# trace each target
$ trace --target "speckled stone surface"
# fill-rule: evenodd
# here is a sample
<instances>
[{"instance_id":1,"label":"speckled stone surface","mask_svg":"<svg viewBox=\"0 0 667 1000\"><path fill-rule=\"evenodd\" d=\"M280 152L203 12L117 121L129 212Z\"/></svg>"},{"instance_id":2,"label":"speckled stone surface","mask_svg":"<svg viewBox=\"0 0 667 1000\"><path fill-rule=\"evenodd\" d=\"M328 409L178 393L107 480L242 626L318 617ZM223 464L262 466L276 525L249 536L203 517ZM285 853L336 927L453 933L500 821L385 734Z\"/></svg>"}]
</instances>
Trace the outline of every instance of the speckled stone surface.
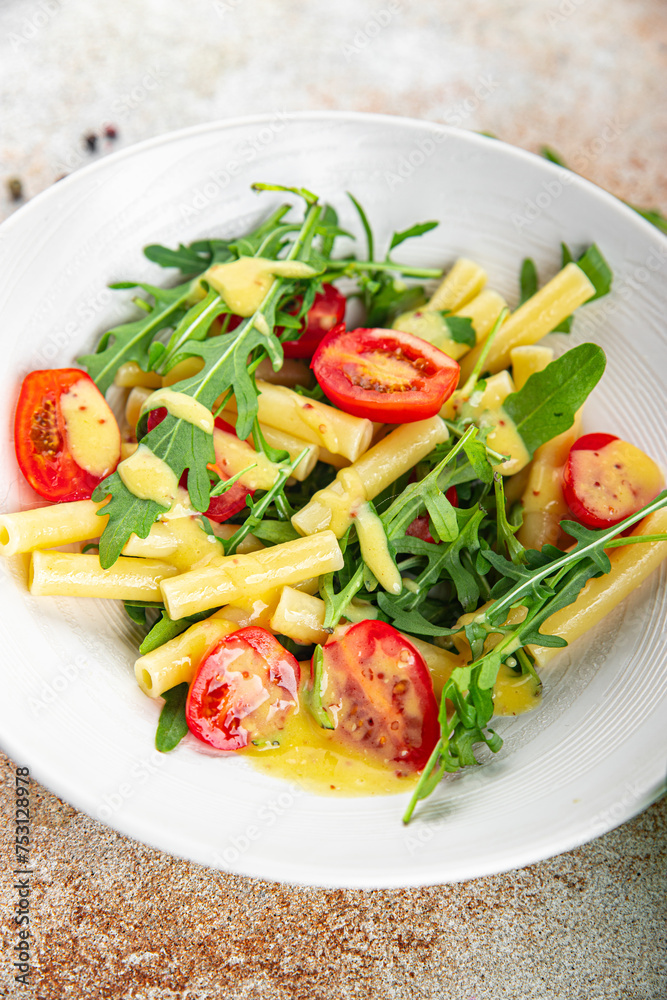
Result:
<instances>
[{"instance_id":1,"label":"speckled stone surface","mask_svg":"<svg viewBox=\"0 0 667 1000\"><path fill-rule=\"evenodd\" d=\"M658 0L470 0L466 3L345 0L192 0L122 0L106 5L78 0L6 0L0 9L1 215L14 209L5 181L20 176L27 197L105 152L176 127L243 114L324 108L353 109L412 115L491 133L532 150L549 143L579 172L634 203L667 209L667 108L662 93L667 56L667 8ZM1 954L0 996L61 1000L99 998L143 1000L270 1000L340 998L510 1000L664 1000L667 996L665 876L667 818L663 804L577 851L510 874L421 890L364 892L291 888L209 871L124 839L35 785L32 790L32 970L27 987L16 982L13 865L14 764L0 757ZM118 128L117 140L99 140L95 154L87 153L81 137L111 122Z\"/></svg>"}]
</instances>

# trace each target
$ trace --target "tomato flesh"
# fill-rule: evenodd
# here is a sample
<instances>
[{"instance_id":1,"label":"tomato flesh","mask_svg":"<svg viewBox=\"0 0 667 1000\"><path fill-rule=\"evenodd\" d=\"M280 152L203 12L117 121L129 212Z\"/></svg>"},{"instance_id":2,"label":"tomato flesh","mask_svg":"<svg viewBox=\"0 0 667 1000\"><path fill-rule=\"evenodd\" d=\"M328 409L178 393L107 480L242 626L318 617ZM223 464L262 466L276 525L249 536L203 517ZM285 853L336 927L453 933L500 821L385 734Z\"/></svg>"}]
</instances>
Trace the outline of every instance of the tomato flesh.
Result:
<instances>
[{"instance_id":1,"label":"tomato flesh","mask_svg":"<svg viewBox=\"0 0 667 1000\"><path fill-rule=\"evenodd\" d=\"M458 363L437 348L418 337L401 331L381 329L359 329L347 332L341 323L324 337L313 358L312 367L319 383L327 397L339 408L353 415L377 421L393 423L417 421L436 415L457 386L460 370Z\"/></svg>"},{"instance_id":2,"label":"tomato flesh","mask_svg":"<svg viewBox=\"0 0 667 1000\"><path fill-rule=\"evenodd\" d=\"M296 709L300 670L297 660L266 629L247 626L223 638L202 662L192 683L186 705L186 719L189 729L197 738L219 750L238 751L249 745L273 740L284 726L290 713Z\"/></svg>"},{"instance_id":3,"label":"tomato flesh","mask_svg":"<svg viewBox=\"0 0 667 1000\"><path fill-rule=\"evenodd\" d=\"M322 701L335 724L331 738L345 749L361 750L382 764L395 766L399 772L405 774L420 770L424 767L439 737L438 709L428 668L418 651L392 625L379 621L368 620L338 629L323 647L324 671Z\"/></svg>"},{"instance_id":4,"label":"tomato flesh","mask_svg":"<svg viewBox=\"0 0 667 1000\"><path fill-rule=\"evenodd\" d=\"M576 519L589 528L604 528L613 526L639 510L657 496L664 484L664 477L656 463L637 447L610 434L595 433L582 436L572 446L563 471L563 492L566 503Z\"/></svg>"},{"instance_id":5,"label":"tomato flesh","mask_svg":"<svg viewBox=\"0 0 667 1000\"><path fill-rule=\"evenodd\" d=\"M15 417L15 447L18 463L25 478L33 489L46 500L60 502L88 499L99 483L115 468L120 456L120 435L118 439L118 455L102 475L95 475L80 466L74 458L69 447L66 421L59 402L77 383L87 382L99 399L99 404L105 420L116 422L103 397L88 375L80 369L35 370L26 376L21 387Z\"/></svg>"}]
</instances>

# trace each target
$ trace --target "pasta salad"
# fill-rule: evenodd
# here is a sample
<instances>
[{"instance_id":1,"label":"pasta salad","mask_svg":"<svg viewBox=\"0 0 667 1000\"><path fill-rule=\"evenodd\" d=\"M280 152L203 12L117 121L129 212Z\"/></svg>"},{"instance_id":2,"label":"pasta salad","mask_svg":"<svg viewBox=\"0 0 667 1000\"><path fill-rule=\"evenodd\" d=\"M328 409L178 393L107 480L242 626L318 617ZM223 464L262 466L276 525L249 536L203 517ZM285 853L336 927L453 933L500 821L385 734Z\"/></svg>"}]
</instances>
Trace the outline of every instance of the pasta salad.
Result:
<instances>
[{"instance_id":1,"label":"pasta salad","mask_svg":"<svg viewBox=\"0 0 667 1000\"><path fill-rule=\"evenodd\" d=\"M141 289L135 318L108 331L77 367L29 373L20 389L15 420L16 457L24 477L49 506L0 516L0 553L31 553L28 586L33 596L89 596L121 600L143 635L134 671L146 696L163 701L155 745L168 753L188 734L214 753L241 753L258 767L325 793L359 794L411 792L405 822L446 773L477 764L476 746L497 752L503 742L489 723L539 706L540 672L559 650L594 626L667 556L667 499L661 468L635 445L606 433L581 434L581 407L604 373L605 354L598 344L583 343L558 356L541 340L553 331L570 332L574 310L610 291L612 274L595 244L576 257L564 246L562 269L541 287L531 259L521 268L519 305L512 313L477 262L461 257L446 273L397 263L395 249L435 228L433 220L394 234L387 253L378 259L369 219L351 195L365 235L366 253L333 254L344 232L334 210L307 190L255 184L297 196L305 206L301 219L284 203L249 233L231 240L205 239L174 249L149 245L145 256L182 279L166 287L126 282L113 287ZM124 393L124 415L119 423L105 396L113 385ZM351 306L364 311L363 327L346 322Z\"/></svg>"}]
</instances>

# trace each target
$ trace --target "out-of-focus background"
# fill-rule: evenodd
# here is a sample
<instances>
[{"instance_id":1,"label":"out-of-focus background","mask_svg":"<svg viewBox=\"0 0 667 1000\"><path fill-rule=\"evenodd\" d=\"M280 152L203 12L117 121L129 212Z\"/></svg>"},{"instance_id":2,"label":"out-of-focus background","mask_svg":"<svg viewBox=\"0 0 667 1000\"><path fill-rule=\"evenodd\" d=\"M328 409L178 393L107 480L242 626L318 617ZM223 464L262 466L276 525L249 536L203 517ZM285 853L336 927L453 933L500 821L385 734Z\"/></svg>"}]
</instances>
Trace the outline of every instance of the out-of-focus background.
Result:
<instances>
[{"instance_id":1,"label":"out-of-focus background","mask_svg":"<svg viewBox=\"0 0 667 1000\"><path fill-rule=\"evenodd\" d=\"M113 5L74 0L5 0L0 9L0 212L3 217L61 177L110 152L174 128L242 115L313 109L359 110L414 116L484 132L534 151L549 144L577 171L635 205L667 209L667 107L663 96L667 51L667 8L658 0L469 0L465 3L397 0L190 0L117 0ZM507 875L421 890L366 892L290 888L220 873L179 861L120 837L36 786L33 798L33 971L29 988L15 984L10 947L14 944L12 869L13 762L0 760L3 953L0 959L0 995L58 1000L93 998L264 1000L355 998L496 1000L500 998L658 1000L667 996L665 945L665 811L661 805L580 850Z\"/></svg>"}]
</instances>

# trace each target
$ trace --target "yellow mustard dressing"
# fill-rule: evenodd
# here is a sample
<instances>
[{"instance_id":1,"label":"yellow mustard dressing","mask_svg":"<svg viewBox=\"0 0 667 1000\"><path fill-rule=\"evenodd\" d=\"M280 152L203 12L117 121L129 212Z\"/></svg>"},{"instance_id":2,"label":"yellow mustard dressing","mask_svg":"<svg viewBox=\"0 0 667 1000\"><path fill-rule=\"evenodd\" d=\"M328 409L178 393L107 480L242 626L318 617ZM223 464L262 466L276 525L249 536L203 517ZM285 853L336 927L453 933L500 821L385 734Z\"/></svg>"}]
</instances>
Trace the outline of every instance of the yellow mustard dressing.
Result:
<instances>
[{"instance_id":1,"label":"yellow mustard dressing","mask_svg":"<svg viewBox=\"0 0 667 1000\"><path fill-rule=\"evenodd\" d=\"M64 421L68 448L76 463L87 472L97 477L103 477L113 469L118 461L121 449L121 437L115 417L104 398L94 384L88 378L83 378L73 384L66 394L61 395L59 402Z\"/></svg>"},{"instance_id":2,"label":"yellow mustard dressing","mask_svg":"<svg viewBox=\"0 0 667 1000\"><path fill-rule=\"evenodd\" d=\"M541 704L542 690L541 682L530 674L518 674L505 663L501 663L493 692L494 708L495 714L499 716L515 716L535 709Z\"/></svg>"},{"instance_id":3,"label":"yellow mustard dressing","mask_svg":"<svg viewBox=\"0 0 667 1000\"><path fill-rule=\"evenodd\" d=\"M237 315L245 317L251 316L260 308L276 277L299 278L311 277L316 273L313 268L301 261L276 261L258 257L242 257L227 263L214 265L207 270L203 277L222 297L231 311Z\"/></svg>"},{"instance_id":4,"label":"yellow mustard dressing","mask_svg":"<svg viewBox=\"0 0 667 1000\"><path fill-rule=\"evenodd\" d=\"M468 396L459 391L455 392L445 404L440 415L449 419L455 419L462 416L473 420L482 428L488 429L487 444L490 449L509 457L506 461L497 464L494 469L505 476L514 475L530 463L531 457L513 421L503 408L504 399L516 390L509 372L503 371L491 376Z\"/></svg>"},{"instance_id":5,"label":"yellow mustard dressing","mask_svg":"<svg viewBox=\"0 0 667 1000\"><path fill-rule=\"evenodd\" d=\"M175 391L169 388L160 388L147 397L141 408L142 413L158 407L165 407L171 415L194 425L207 433L212 434L214 429L214 419L212 413L205 406L188 394Z\"/></svg>"},{"instance_id":6,"label":"yellow mustard dressing","mask_svg":"<svg viewBox=\"0 0 667 1000\"><path fill-rule=\"evenodd\" d=\"M118 465L117 471L126 488L140 499L152 500L166 507L171 507L178 495L179 483L173 470L146 446L140 443L135 452Z\"/></svg>"},{"instance_id":7,"label":"yellow mustard dressing","mask_svg":"<svg viewBox=\"0 0 667 1000\"><path fill-rule=\"evenodd\" d=\"M242 753L256 769L271 776L291 781L316 794L346 797L397 794L411 790L419 779L417 774L399 776L398 763L395 771L386 764L379 764L368 754L348 748L343 752L333 739L332 731L323 729L314 721L305 708L301 707L298 712L292 713L283 729L276 736L280 746L263 749L250 746Z\"/></svg>"},{"instance_id":8,"label":"yellow mustard dressing","mask_svg":"<svg viewBox=\"0 0 667 1000\"><path fill-rule=\"evenodd\" d=\"M363 560L383 588L389 592L398 595L402 589L402 580L394 561L389 553L387 535L380 519L367 502L353 509L352 513L355 523Z\"/></svg>"}]
</instances>

